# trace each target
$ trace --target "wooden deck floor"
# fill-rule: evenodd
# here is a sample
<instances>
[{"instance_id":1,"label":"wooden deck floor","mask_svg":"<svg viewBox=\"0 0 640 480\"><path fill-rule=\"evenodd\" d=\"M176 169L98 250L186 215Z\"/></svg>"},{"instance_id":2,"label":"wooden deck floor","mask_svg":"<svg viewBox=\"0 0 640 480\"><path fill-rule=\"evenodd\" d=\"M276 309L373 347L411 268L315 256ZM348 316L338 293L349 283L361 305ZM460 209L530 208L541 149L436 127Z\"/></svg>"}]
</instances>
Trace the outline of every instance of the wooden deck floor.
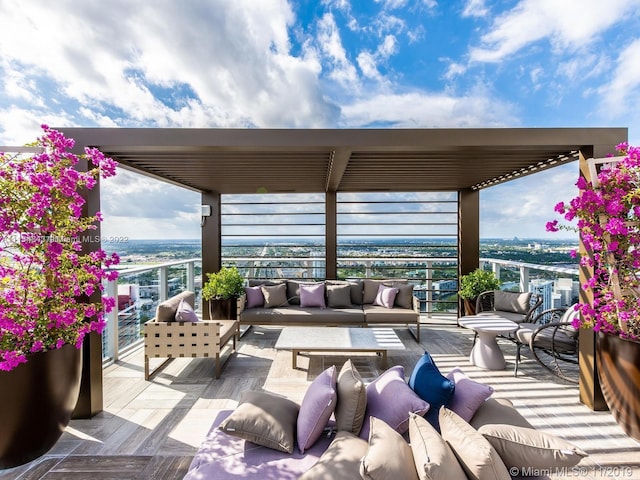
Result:
<instances>
[{"instance_id":1,"label":"wooden deck floor","mask_svg":"<svg viewBox=\"0 0 640 480\"><path fill-rule=\"evenodd\" d=\"M280 332L279 328L252 328L243 337L237 353L232 356L219 380L213 379L214 362L209 359L177 359L149 383L143 380L143 356L141 348L104 371L104 412L90 420L73 420L55 447L43 457L29 464L9 470L0 471L0 480L70 479L117 480L139 479L181 479L187 470L193 455L209 429L216 409L234 408L243 390L262 389L280 393L300 402L307 386L317 374L332 363L342 366L345 356L314 354L300 358L298 370L291 369L291 352L276 351L273 347ZM424 326L421 345L417 343L406 329L396 330L407 348L403 351L389 351L389 365L403 365L407 376L425 349L432 354L439 368L445 373L459 365L471 378L493 385L495 396L509 398L534 426L569 440L589 452L590 456L581 462L579 469L551 472L548 478L640 479L640 443L626 436L607 412L594 412L579 403L577 388L545 373L526 353L517 378L512 375L515 348L507 341L499 342L507 360L507 371L487 371L469 365L468 358L472 340L471 332L451 325L431 324ZM382 371L374 354L363 354L353 358L364 378L371 380Z\"/></svg>"}]
</instances>

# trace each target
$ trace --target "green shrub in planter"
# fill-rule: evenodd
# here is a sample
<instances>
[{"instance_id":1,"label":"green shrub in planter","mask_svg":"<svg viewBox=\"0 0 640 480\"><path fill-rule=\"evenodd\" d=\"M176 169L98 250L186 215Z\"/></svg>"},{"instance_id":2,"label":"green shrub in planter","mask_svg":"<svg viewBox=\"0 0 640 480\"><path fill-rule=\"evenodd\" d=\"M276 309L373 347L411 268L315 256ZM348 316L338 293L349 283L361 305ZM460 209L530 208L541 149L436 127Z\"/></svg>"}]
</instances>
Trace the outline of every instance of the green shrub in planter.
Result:
<instances>
[{"instance_id":1,"label":"green shrub in planter","mask_svg":"<svg viewBox=\"0 0 640 480\"><path fill-rule=\"evenodd\" d=\"M501 282L495 275L493 271L485 270L479 268L469 273L460 277L459 295L464 301L466 315L471 315L475 314L475 302L477 297L483 292L499 289Z\"/></svg>"},{"instance_id":2,"label":"green shrub in planter","mask_svg":"<svg viewBox=\"0 0 640 480\"><path fill-rule=\"evenodd\" d=\"M238 297L244 293L244 279L241 275L236 267L222 267L218 273L207 273L208 279L202 288L202 295L205 300L218 299L226 299Z\"/></svg>"}]
</instances>

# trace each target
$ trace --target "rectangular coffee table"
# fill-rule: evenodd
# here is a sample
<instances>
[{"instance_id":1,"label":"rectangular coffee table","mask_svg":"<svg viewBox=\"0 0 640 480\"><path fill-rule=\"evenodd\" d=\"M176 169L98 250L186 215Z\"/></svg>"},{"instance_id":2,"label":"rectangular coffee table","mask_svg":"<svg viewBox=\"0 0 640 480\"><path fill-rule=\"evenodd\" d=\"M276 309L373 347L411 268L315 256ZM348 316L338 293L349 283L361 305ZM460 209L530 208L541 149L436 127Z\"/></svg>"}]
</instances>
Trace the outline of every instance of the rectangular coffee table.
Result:
<instances>
[{"instance_id":1,"label":"rectangular coffee table","mask_svg":"<svg viewBox=\"0 0 640 480\"><path fill-rule=\"evenodd\" d=\"M297 357L300 352L339 352L343 353L358 352L374 352L380 354L382 360L383 368L387 368L387 350L404 350L405 347L392 328L356 328L334 327L284 327L274 347L279 350L292 350L292 368L297 369Z\"/></svg>"}]
</instances>

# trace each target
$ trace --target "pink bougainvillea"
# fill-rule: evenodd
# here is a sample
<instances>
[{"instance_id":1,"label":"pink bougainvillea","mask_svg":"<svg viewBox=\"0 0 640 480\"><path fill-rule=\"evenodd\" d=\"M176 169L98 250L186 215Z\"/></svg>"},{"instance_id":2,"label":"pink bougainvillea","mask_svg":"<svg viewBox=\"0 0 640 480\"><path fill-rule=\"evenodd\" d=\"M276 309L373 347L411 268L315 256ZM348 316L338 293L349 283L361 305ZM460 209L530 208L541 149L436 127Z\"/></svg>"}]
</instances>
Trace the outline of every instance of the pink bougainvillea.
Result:
<instances>
[{"instance_id":1,"label":"pink bougainvillea","mask_svg":"<svg viewBox=\"0 0 640 480\"><path fill-rule=\"evenodd\" d=\"M580 265L593 268L594 274L582 288L593 291L593 304L581 303L577 306L582 315L581 326L636 339L640 337L640 148L623 143L616 148L621 156L611 157L611 162L603 167L597 177L597 182L588 182L583 176L578 180L579 194L568 203L561 202L555 206L555 211L563 215L565 220L571 222L576 221L575 225L560 225L557 219L547 223L548 232L563 229L579 231L585 249L580 254Z\"/></svg>"},{"instance_id":2,"label":"pink bougainvillea","mask_svg":"<svg viewBox=\"0 0 640 480\"><path fill-rule=\"evenodd\" d=\"M115 253L108 255L102 251L87 253L82 252L82 244L96 239L86 233L95 230L102 217L99 213L93 216L83 215L83 191L95 187L99 174L104 178L115 175L116 162L94 149L86 149L85 154L79 156L70 152L75 142L59 132L43 125L44 134L31 146L38 147L38 152L30 156L0 153L0 370L9 370L26 361L29 353L58 348L68 343L79 348L86 334L93 331L102 332L105 326L104 314L114 309L115 299L105 297L96 302L89 298L92 294L103 290L102 281L117 279L117 272L109 269L120 261ZM77 168L80 160L88 160L88 171Z\"/></svg>"}]
</instances>

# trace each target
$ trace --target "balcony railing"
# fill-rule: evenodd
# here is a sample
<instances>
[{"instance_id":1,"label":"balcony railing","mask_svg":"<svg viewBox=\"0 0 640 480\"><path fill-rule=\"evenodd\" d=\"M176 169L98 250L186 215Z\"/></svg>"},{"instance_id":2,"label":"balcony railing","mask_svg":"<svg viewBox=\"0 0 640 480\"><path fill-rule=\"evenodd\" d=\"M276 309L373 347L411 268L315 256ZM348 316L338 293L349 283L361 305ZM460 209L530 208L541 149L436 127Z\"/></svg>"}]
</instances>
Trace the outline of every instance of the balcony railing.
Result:
<instances>
[{"instance_id":1,"label":"balcony railing","mask_svg":"<svg viewBox=\"0 0 640 480\"><path fill-rule=\"evenodd\" d=\"M142 328L145 322L154 317L158 303L186 289L196 292L196 311L202 312L200 292L202 285L201 258L192 258L149 266L137 267L121 270L118 282L109 282L106 288L107 295L118 298L118 309L107 316L107 327L103 334L103 357L106 362L115 361L122 355L142 342ZM339 276L344 279L367 278L405 278L415 285L415 292L420 301L423 317L448 315L454 317L458 314L457 284L457 259L448 257L415 258L343 257L337 259ZM481 264L492 269L503 282L502 289L540 292L544 297L543 309L574 303L578 295L578 270L574 268L551 266L497 259L481 258ZM325 271L324 257L224 257L224 266L236 266L246 278L294 278L323 279Z\"/></svg>"}]
</instances>

